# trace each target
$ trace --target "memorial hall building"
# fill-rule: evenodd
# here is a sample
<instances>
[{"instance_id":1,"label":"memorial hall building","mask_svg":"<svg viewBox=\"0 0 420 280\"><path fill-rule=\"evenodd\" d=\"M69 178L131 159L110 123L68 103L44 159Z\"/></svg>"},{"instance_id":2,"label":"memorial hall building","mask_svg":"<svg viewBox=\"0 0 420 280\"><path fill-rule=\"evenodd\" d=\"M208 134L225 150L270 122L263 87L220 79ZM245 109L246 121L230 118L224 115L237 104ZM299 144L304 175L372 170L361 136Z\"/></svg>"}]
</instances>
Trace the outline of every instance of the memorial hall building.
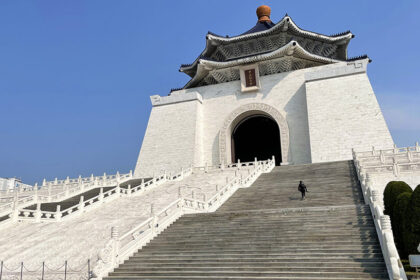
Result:
<instances>
[{"instance_id":1,"label":"memorial hall building","mask_svg":"<svg viewBox=\"0 0 420 280\"><path fill-rule=\"evenodd\" d=\"M348 58L347 50L354 35L349 31L333 35L325 35L300 28L287 14L276 23L271 22L269 6L257 7L258 21L254 27L237 36L221 36L208 32L204 48L190 64L181 65L179 70L191 78L185 85L166 94L151 96L152 109L134 172L50 179L31 186L7 179L0 194L0 280L57 280L209 279L380 280L408 280L401 252L414 254L420 240L420 233L413 225L419 221L420 167L420 145L402 148L395 146L367 75L367 68L371 61L367 55ZM391 199L384 199L384 188L398 195L394 206L389 207ZM400 193L388 188L389 182L406 192Z\"/></svg>"},{"instance_id":2,"label":"memorial hall building","mask_svg":"<svg viewBox=\"0 0 420 280\"><path fill-rule=\"evenodd\" d=\"M274 154L277 165L315 163L352 159L352 149L364 151L375 147L380 149L393 147L393 141L369 80L366 69L371 61L367 55L349 58L347 54L349 43L355 36L349 31L333 35L325 35L301 29L287 14L276 24L271 21L269 7L263 6L258 9L258 22L254 27L237 36L222 36L209 32L206 36L205 48L191 64L181 65L179 70L192 78L183 88L172 90L169 95L154 95L150 97L153 106L135 170L135 175L150 177L164 170L174 172L187 165L199 166L224 164L270 158Z\"/></svg>"}]
</instances>

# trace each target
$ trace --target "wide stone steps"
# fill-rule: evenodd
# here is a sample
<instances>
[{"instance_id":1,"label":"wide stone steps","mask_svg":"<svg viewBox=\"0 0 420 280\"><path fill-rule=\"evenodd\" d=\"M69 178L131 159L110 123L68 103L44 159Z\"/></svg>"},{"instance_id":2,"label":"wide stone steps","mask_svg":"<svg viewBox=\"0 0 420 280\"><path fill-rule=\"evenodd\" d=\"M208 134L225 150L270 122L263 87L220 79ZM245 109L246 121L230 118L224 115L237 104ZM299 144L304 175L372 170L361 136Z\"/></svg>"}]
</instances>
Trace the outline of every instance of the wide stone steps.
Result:
<instances>
[{"instance_id":1,"label":"wide stone steps","mask_svg":"<svg viewBox=\"0 0 420 280\"><path fill-rule=\"evenodd\" d=\"M304 241L299 243L298 248L302 246L306 248L324 248L340 246L353 247L351 246L358 247L363 246L363 248L370 247L368 246L376 247L377 243L377 239L370 241L363 240L335 241L323 241L321 245L319 241ZM224 248L227 244L224 242L212 242L212 244L206 244L195 242L165 242L161 241L160 244L151 244L143 249L141 250L155 249L159 249L176 250L180 248L195 248L199 249L206 248ZM245 245L249 248L297 248L297 245L291 245L290 242L277 242L274 244L268 244L264 242L251 242L235 242L229 243L229 248L243 248Z\"/></svg>"},{"instance_id":2,"label":"wide stone steps","mask_svg":"<svg viewBox=\"0 0 420 280\"><path fill-rule=\"evenodd\" d=\"M387 273L370 210L365 204L351 161L295 166L276 167L271 173L264 174L249 188L239 190L214 213L185 215L117 268L106 279L277 279L313 280L318 279L388 279ZM297 189L298 181L303 179L309 190L306 200L301 201Z\"/></svg>"},{"instance_id":3,"label":"wide stone steps","mask_svg":"<svg viewBox=\"0 0 420 280\"><path fill-rule=\"evenodd\" d=\"M228 261L212 261L185 260L182 262L176 261L168 262L170 261L165 262L153 260L148 261L140 264L136 263L125 263L119 267L126 269L139 268L146 268L148 267L160 269L164 267L169 269L173 268L188 267L193 267L200 269L203 267L208 268L212 267L225 268L255 268L257 269L266 267L287 268L291 267L296 268L318 267L333 268L343 267L344 268L365 268L366 264L352 262L340 261L332 259L331 261L325 262L317 260L300 262L300 260L295 261L291 260L287 262L286 261L278 262L259 262L258 260L251 262L241 262L236 260ZM369 266L383 269L383 262L377 261L379 262L369 261Z\"/></svg>"},{"instance_id":4,"label":"wide stone steps","mask_svg":"<svg viewBox=\"0 0 420 280\"><path fill-rule=\"evenodd\" d=\"M331 280L357 280L374 279L389 280L388 276L374 276L374 278L366 278L365 275L358 277L354 277L343 275L337 277L333 275L325 276L308 276L304 275L300 276L299 275L289 276L270 276L266 277L264 276L260 277L252 276L232 276L232 275L224 277L220 276L207 275L203 276L171 276L164 275L166 276L110 276L105 279L124 280L134 280L161 279L182 280L191 279L202 280L211 279L226 280L237 279L256 280L263 279L282 280L286 279L293 280L309 280L307 279L316 280L322 280L326 279Z\"/></svg>"},{"instance_id":5,"label":"wide stone steps","mask_svg":"<svg viewBox=\"0 0 420 280\"><path fill-rule=\"evenodd\" d=\"M324 271L326 272L316 271L317 272L290 271L271 271L257 272L253 270L245 271L218 271L213 269L210 271L169 271L143 271L119 273L113 273L109 279L147 279L150 277L155 277L157 276L166 277L162 279L167 279L167 275L189 277L185 279L191 279L191 277L206 277L211 276L214 277L219 276L215 279L231 279L231 277L241 277L242 280L244 276L249 277L254 277L257 279L261 279L261 277L265 277L267 279L276 279L275 277L293 277L298 276L307 278L314 277L322 277L325 279L332 277L339 278L337 277L357 278L366 279L366 274L373 279L384 278L387 276L386 272L370 271L366 273L364 272ZM126 278L129 276L133 276L137 278ZM122 276L123 278L118 278ZM201 278L206 279L208 278Z\"/></svg>"}]
</instances>

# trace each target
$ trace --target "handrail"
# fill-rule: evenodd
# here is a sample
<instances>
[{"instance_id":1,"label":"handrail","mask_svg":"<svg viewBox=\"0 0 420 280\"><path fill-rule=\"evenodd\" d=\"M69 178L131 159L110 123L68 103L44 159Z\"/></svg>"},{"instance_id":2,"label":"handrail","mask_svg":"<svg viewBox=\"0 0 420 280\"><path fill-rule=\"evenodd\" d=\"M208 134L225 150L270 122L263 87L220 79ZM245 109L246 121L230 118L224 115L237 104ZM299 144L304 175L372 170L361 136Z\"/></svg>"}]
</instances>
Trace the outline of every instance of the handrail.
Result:
<instances>
[{"instance_id":1,"label":"handrail","mask_svg":"<svg viewBox=\"0 0 420 280\"><path fill-rule=\"evenodd\" d=\"M202 201L192 198L181 197L177 199L155 215L140 223L140 224L119 237L118 229L115 226L111 231L111 238L100 252L98 256L99 258L97 263L93 270L94 279L100 279L132 253L140 248L149 242L161 232L185 213L193 211L197 213L204 212L210 212L214 211L219 207L240 187L249 187L258 177L261 173L271 171L275 165L274 155L271 160L257 162L252 164L255 168L244 180L240 176L236 176L207 201ZM125 244L120 244L125 240L131 236L132 240ZM144 230L136 234L141 228L145 228ZM216 199L218 203L213 203ZM242 166L239 163L238 167ZM162 217L160 216L166 214Z\"/></svg>"},{"instance_id":2,"label":"handrail","mask_svg":"<svg viewBox=\"0 0 420 280\"><path fill-rule=\"evenodd\" d=\"M380 201L382 196L375 190L373 188L371 177L367 170L361 166L356 153L353 153L353 159L356 171L361 187L365 202L369 206L374 222L379 241L390 279L399 280L406 280L407 278L397 250L395 244L392 232L390 218L388 215L384 215Z\"/></svg>"},{"instance_id":3,"label":"handrail","mask_svg":"<svg viewBox=\"0 0 420 280\"><path fill-rule=\"evenodd\" d=\"M89 211L97 207L103 203L118 197L122 194L124 195L131 196L137 192L140 195L151 188L153 188L169 180L176 180L190 175L192 171L190 167L172 176L165 173L146 182L143 180L141 184L133 188L124 189L120 187L121 183L117 183L118 186L103 193L103 187L100 188L99 194L87 200L84 200L82 195L79 203L61 211L59 204L56 211L41 211L40 208L39 203L43 201L51 201L51 198L44 196L32 196L19 200L18 206L23 204L22 200L26 199L29 202L38 204L36 210L24 209L16 209L17 213L15 215L15 220L34 220L37 222L41 221L54 222L58 222L71 217L75 214ZM74 192L82 193L93 188L86 188L82 187L75 191L70 195L68 191L63 192L67 197L76 195ZM13 202L8 207L11 213L13 206ZM53 197L55 198L59 197L57 193ZM92 185L96 188L98 186Z\"/></svg>"},{"instance_id":4,"label":"handrail","mask_svg":"<svg viewBox=\"0 0 420 280\"><path fill-rule=\"evenodd\" d=\"M416 142L416 146L410 147L399 148L395 146L391 149L387 149L377 150L373 146L371 151L357 152L353 150L353 157L356 158L360 162L362 162L366 165L383 165L387 163L393 163L391 164L400 163L405 163L420 162L420 146L418 142Z\"/></svg>"}]
</instances>

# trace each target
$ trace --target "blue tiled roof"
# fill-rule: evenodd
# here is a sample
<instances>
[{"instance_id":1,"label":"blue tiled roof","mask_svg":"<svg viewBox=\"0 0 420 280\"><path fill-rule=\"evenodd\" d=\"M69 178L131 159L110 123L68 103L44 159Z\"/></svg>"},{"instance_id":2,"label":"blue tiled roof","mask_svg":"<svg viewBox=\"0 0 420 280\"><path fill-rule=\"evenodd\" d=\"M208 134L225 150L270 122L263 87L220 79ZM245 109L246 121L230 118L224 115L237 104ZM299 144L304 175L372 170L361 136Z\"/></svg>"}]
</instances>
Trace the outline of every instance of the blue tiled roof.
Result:
<instances>
[{"instance_id":1,"label":"blue tiled roof","mask_svg":"<svg viewBox=\"0 0 420 280\"><path fill-rule=\"evenodd\" d=\"M272 27L276 25L271 21L269 22L257 22L257 24L252 28L244 33L240 34L243 35L253 33L264 31L271 28Z\"/></svg>"}]
</instances>

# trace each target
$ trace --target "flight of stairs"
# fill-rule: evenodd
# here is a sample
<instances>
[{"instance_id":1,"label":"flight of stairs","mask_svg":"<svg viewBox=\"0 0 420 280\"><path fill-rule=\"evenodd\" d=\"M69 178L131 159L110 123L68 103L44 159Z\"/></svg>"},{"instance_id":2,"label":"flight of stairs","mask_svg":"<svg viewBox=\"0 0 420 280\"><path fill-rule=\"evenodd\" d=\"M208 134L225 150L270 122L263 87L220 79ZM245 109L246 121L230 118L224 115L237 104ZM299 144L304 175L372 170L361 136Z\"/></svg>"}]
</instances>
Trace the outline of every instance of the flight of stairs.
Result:
<instances>
[{"instance_id":1,"label":"flight of stairs","mask_svg":"<svg viewBox=\"0 0 420 280\"><path fill-rule=\"evenodd\" d=\"M238 190L225 204L214 213L186 215L182 217L148 245L136 253L104 279L255 279L388 279L386 268L369 208L363 204L363 199L351 160L331 163L277 167L270 173L262 175L250 188ZM301 201L297 187L299 180L304 180L309 192L306 200Z\"/></svg>"}]
</instances>

